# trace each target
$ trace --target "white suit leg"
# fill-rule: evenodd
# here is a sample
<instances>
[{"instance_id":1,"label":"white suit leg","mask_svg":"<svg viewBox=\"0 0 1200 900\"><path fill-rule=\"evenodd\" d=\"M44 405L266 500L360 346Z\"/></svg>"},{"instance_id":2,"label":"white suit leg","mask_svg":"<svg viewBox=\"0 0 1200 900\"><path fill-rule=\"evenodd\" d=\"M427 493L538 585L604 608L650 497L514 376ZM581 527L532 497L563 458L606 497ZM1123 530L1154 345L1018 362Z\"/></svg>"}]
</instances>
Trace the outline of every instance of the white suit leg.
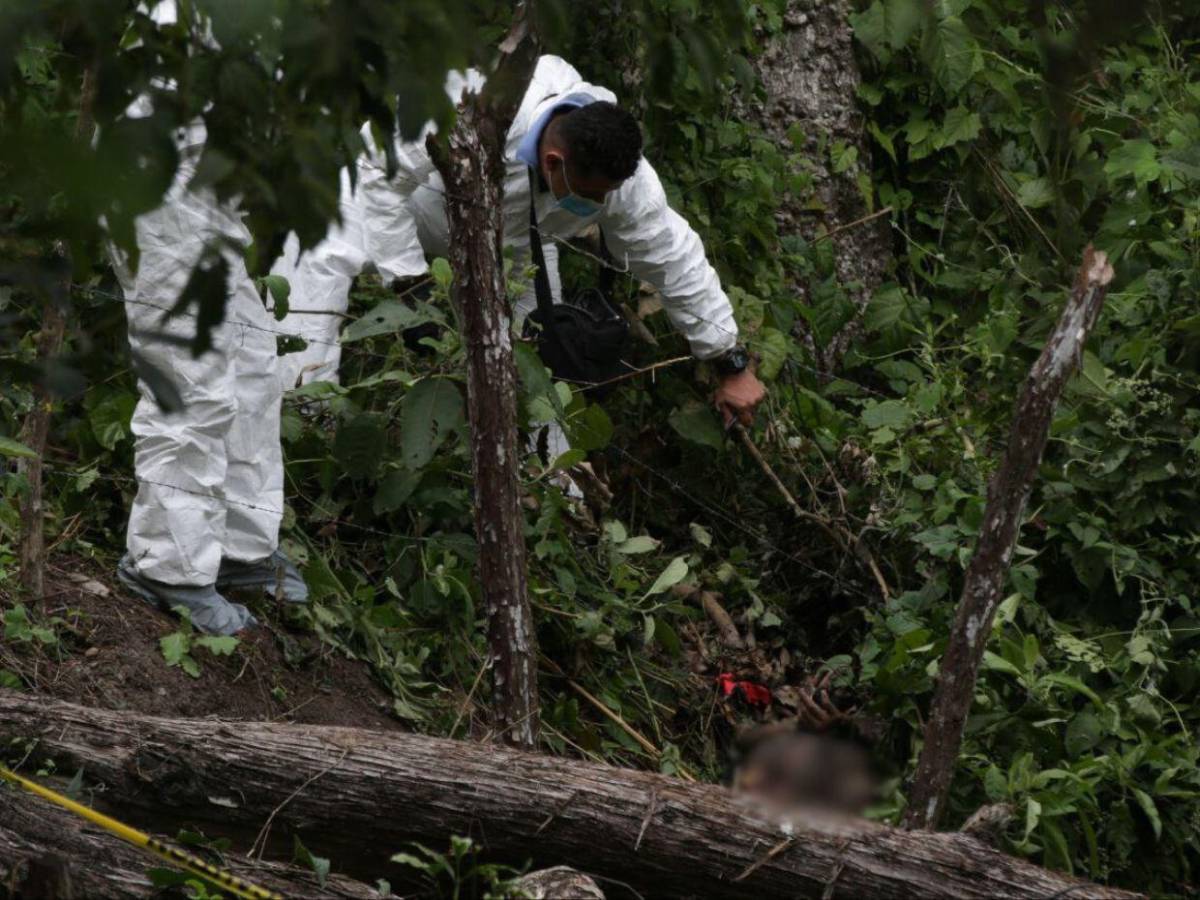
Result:
<instances>
[{"instance_id":1,"label":"white suit leg","mask_svg":"<svg viewBox=\"0 0 1200 900\"><path fill-rule=\"evenodd\" d=\"M265 309L243 268L242 277L229 300L227 316L231 321L232 382L237 412L225 436L226 472L224 485L227 502L223 557L237 561L259 561L276 551L283 508L283 463L280 432L282 388L277 369L275 322Z\"/></svg>"},{"instance_id":2,"label":"white suit leg","mask_svg":"<svg viewBox=\"0 0 1200 900\"><path fill-rule=\"evenodd\" d=\"M226 438L235 417L232 329L228 320L213 331L213 349L195 359L181 343L195 335L196 316L184 314L166 319L164 310L173 307L208 242L240 225L217 208L210 195L191 192L182 187L191 173L183 169L161 207L140 217L135 225L141 260L136 275L117 267L123 278L131 350L170 380L181 396L185 408L172 414L162 412L147 385L139 382L140 398L132 420L138 492L131 510L126 542L132 564L141 575L167 584L200 586L215 583L225 534ZM231 287L246 278L244 267L233 253L225 257L237 261L230 274Z\"/></svg>"}]
</instances>

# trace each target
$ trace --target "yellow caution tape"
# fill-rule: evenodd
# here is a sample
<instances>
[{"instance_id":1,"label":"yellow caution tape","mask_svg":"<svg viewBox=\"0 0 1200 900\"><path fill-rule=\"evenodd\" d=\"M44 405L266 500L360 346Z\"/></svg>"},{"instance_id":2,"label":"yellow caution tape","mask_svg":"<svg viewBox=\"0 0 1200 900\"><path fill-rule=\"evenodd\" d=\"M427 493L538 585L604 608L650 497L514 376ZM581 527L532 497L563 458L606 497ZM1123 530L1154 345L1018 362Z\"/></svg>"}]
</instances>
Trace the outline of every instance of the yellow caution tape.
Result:
<instances>
[{"instance_id":1,"label":"yellow caution tape","mask_svg":"<svg viewBox=\"0 0 1200 900\"><path fill-rule=\"evenodd\" d=\"M283 900L282 895L242 879L198 857L163 843L145 833L85 806L0 766L0 777L87 820L122 839L159 857L171 864L211 882L245 900Z\"/></svg>"}]
</instances>

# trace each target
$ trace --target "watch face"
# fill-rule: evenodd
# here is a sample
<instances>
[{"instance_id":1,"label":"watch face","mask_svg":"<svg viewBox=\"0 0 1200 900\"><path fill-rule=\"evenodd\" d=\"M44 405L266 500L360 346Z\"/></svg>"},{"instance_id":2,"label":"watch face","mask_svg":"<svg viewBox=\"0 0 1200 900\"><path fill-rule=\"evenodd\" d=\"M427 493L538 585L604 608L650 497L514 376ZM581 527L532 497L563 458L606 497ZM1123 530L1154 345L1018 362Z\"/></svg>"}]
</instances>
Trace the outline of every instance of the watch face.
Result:
<instances>
[{"instance_id":1,"label":"watch face","mask_svg":"<svg viewBox=\"0 0 1200 900\"><path fill-rule=\"evenodd\" d=\"M749 355L745 349L739 347L734 349L727 355L727 365L730 370L736 372L744 371L749 364Z\"/></svg>"}]
</instances>

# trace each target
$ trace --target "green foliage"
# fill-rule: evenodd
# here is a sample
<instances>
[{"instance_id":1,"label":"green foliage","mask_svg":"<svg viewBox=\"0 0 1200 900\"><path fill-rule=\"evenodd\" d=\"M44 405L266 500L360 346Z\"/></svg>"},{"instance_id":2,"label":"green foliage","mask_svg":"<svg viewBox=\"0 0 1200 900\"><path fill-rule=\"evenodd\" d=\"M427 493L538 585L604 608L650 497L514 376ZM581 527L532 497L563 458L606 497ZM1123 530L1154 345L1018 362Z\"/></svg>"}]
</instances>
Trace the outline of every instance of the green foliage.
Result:
<instances>
[{"instance_id":1,"label":"green foliage","mask_svg":"<svg viewBox=\"0 0 1200 900\"><path fill-rule=\"evenodd\" d=\"M315 873L320 887L324 890L331 866L330 859L313 855L301 841L297 834L294 838L294 845L293 862L310 869Z\"/></svg>"},{"instance_id":2,"label":"green foliage","mask_svg":"<svg viewBox=\"0 0 1200 900\"><path fill-rule=\"evenodd\" d=\"M393 854L390 861L412 870L420 876L425 885L423 895L438 898L487 898L496 900L517 899L525 895L511 882L521 872L510 867L483 862L477 859L480 849L472 838L451 835L449 849L443 854L418 843L412 843L412 851Z\"/></svg>"},{"instance_id":3,"label":"green foliage","mask_svg":"<svg viewBox=\"0 0 1200 900\"><path fill-rule=\"evenodd\" d=\"M45 646L51 646L58 643L58 637L53 628L37 624L31 617L25 606L19 604L5 611L3 616L5 640L28 644L35 643Z\"/></svg>"},{"instance_id":4,"label":"green foliage","mask_svg":"<svg viewBox=\"0 0 1200 900\"><path fill-rule=\"evenodd\" d=\"M1013 849L1078 874L1171 892L1195 876L1194 795L1200 778L1194 741L1192 607L1200 572L1195 553L1194 455L1196 346L1186 336L1189 311L1178 299L1195 291L1200 185L1187 160L1200 135L1194 67L1180 20L1123 11L1119 41L1106 45L1084 3L1073 3L1040 24L1024 4L992 0L939 4L907 35L888 16L904 4L879 0L855 17L856 36L873 58L862 93L873 120L880 198L899 209L904 252L894 283L879 291L867 315L872 335L851 360L857 378L882 378L892 398L861 402L862 440L874 459L872 498L895 560L903 552L913 589L866 616L871 627L854 654L860 684L871 685L876 709L890 717L896 760L913 759L923 710L983 509L986 477L1004 445L1014 394L1055 317L1085 244L1091 241L1113 257L1118 277L1081 369L1059 410L1010 577L1010 591L989 645L951 801L959 820L982 803L1003 800L1016 804L1022 821L1009 833ZM899 809L904 797L896 790L881 812Z\"/></svg>"},{"instance_id":5,"label":"green foliage","mask_svg":"<svg viewBox=\"0 0 1200 900\"><path fill-rule=\"evenodd\" d=\"M200 663L192 654L193 649L202 648L207 650L215 656L229 656L240 644L238 637L230 636L196 635L192 628L186 607L176 607L175 612L181 619L180 627L175 631L161 638L159 642L161 654L168 666L181 668L184 672L193 678L200 678Z\"/></svg>"}]
</instances>

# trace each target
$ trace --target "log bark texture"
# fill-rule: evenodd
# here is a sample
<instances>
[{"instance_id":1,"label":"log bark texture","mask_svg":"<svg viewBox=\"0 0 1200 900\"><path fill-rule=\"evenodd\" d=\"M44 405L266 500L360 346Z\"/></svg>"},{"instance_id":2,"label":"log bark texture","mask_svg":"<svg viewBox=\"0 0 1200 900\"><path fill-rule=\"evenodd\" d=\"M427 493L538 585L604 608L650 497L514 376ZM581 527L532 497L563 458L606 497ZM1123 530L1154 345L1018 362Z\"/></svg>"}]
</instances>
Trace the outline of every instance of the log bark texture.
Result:
<instances>
[{"instance_id":1,"label":"log bark texture","mask_svg":"<svg viewBox=\"0 0 1200 900\"><path fill-rule=\"evenodd\" d=\"M660 775L565 760L494 746L356 729L205 720L172 720L98 710L0 690L0 741L37 737L33 758L53 758L63 772L83 765L88 785L103 786L103 795L130 823L170 831L178 821L196 823L210 834L236 837L256 834L274 809L273 837L289 847L293 833L343 871L374 878L384 860L412 839L441 847L449 834L471 835L498 859L568 865L632 885L643 896L660 898L845 897L1043 898L1058 895L1116 898L1134 895L1085 883L1001 854L964 835L910 832L828 813L769 814L721 786L683 783Z\"/></svg>"},{"instance_id":2,"label":"log bark texture","mask_svg":"<svg viewBox=\"0 0 1200 900\"><path fill-rule=\"evenodd\" d=\"M1088 247L1073 289L1060 318L1029 375L1016 404L1007 449L989 484L980 536L966 574L955 619L940 669L904 822L908 828L935 828L943 810L960 748L964 725L972 703L977 679L1036 473L1045 447L1051 422L1063 389L1078 366L1088 334L1098 318L1113 271L1104 253Z\"/></svg>"},{"instance_id":3,"label":"log bark texture","mask_svg":"<svg viewBox=\"0 0 1200 900\"><path fill-rule=\"evenodd\" d=\"M832 372L861 327L859 317L891 264L892 248L888 216L862 221L873 212L859 185L859 175L872 172L872 157L857 94L861 79L848 20L850 5L844 0L789 0L783 17L784 28L753 63L766 94L765 101L754 105L749 112L781 146L789 146L788 132L796 125L805 131L805 156L814 170L816 198L821 208L814 214L807 196L781 205L776 217L781 235L800 233L809 241L827 233L834 247L838 279L848 292L857 316L814 350L819 367ZM832 171L828 148L838 141L857 150L857 163L840 173Z\"/></svg>"},{"instance_id":4,"label":"log bark texture","mask_svg":"<svg viewBox=\"0 0 1200 900\"><path fill-rule=\"evenodd\" d=\"M527 595L524 520L519 502L516 376L511 338L512 325L502 257L504 152L507 133L536 64L536 47L527 27L533 12L522 4L513 30L503 46L501 62L480 95L469 94L460 106L457 119L444 147L432 142L430 146L444 182L450 242L450 261L454 274L452 294L460 313L468 370L468 401L475 496L474 514L479 551L479 575L488 621L488 637L492 670L494 727L502 741L531 749L536 746L539 727L536 670L536 639Z\"/></svg>"},{"instance_id":5,"label":"log bark texture","mask_svg":"<svg viewBox=\"0 0 1200 900\"><path fill-rule=\"evenodd\" d=\"M169 868L167 864L41 799L6 785L0 787L0 886L16 897L42 897L55 900L77 900L150 896L156 892L147 873L154 868ZM220 863L238 876L288 897L386 898L373 887L335 874L329 876L323 889L313 872L294 866L264 861L250 863L238 855L228 854ZM163 835L159 838L169 842L171 837Z\"/></svg>"}]
</instances>

